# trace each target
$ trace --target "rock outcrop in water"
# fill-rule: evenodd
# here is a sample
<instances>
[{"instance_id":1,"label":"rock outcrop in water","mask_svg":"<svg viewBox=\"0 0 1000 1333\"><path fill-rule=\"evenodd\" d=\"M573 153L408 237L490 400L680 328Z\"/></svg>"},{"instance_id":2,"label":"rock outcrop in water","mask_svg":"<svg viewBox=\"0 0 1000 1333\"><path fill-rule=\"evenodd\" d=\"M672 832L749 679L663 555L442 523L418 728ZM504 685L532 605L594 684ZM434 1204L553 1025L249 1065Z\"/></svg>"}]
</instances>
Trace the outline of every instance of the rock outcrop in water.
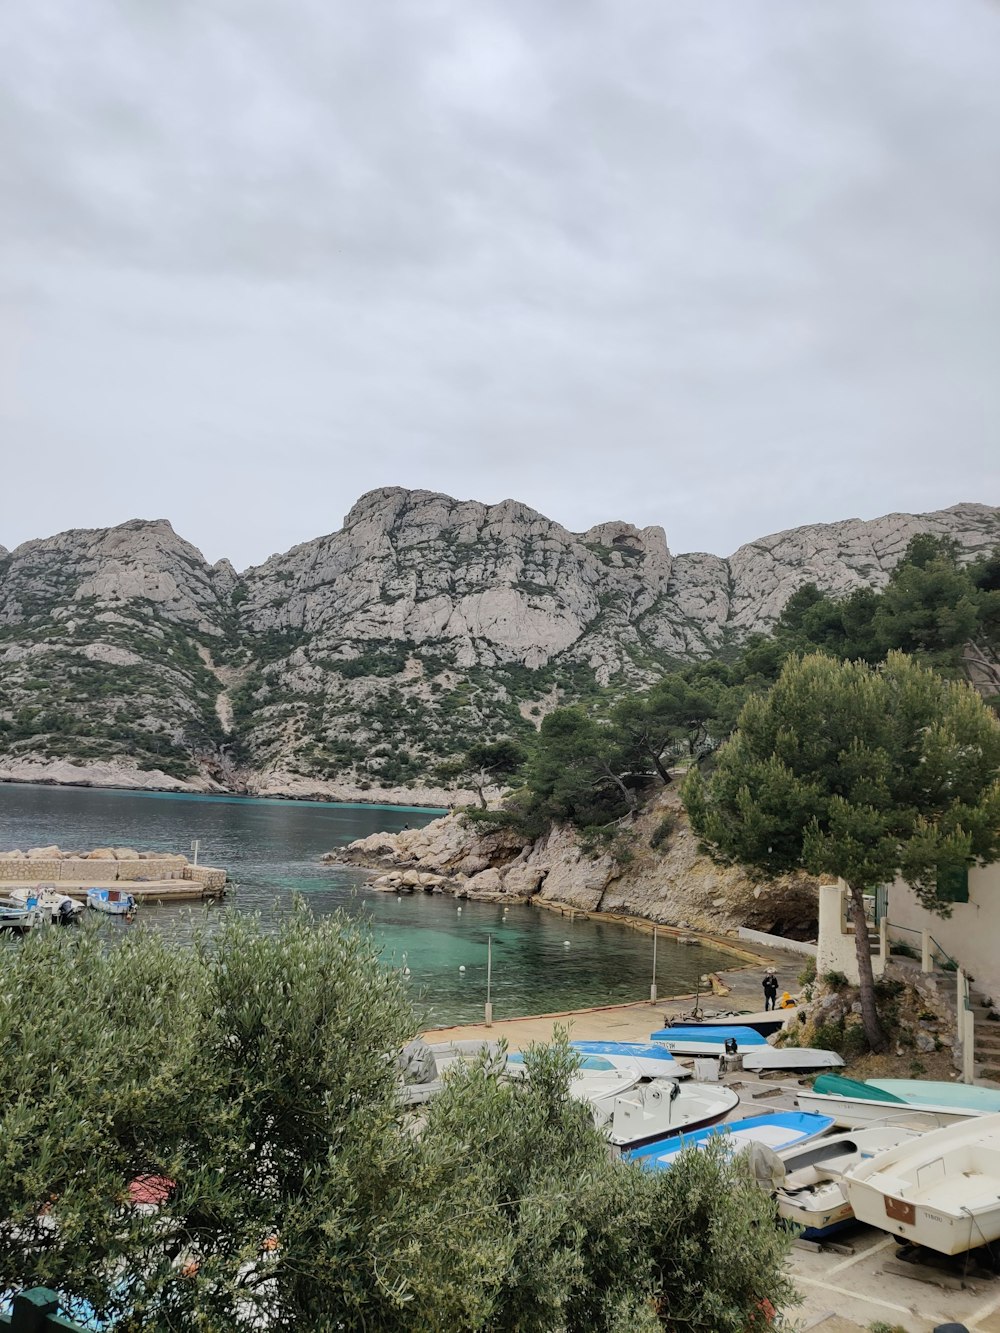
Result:
<instances>
[{"instance_id":1,"label":"rock outcrop in water","mask_svg":"<svg viewBox=\"0 0 1000 1333\"><path fill-rule=\"evenodd\" d=\"M327 854L328 861L369 867L375 886L391 891L444 891L486 901L522 902L537 896L541 902L580 910L642 917L656 922L721 933L743 926L800 939L815 938L818 879L801 874L753 880L742 868L718 866L699 852L677 795L668 789L653 796L632 823L607 850L588 850L579 831L570 826L556 826L534 842L507 828L489 832L457 811L420 829L391 834L375 834Z\"/></svg>"},{"instance_id":2,"label":"rock outcrop in water","mask_svg":"<svg viewBox=\"0 0 1000 1333\"><path fill-rule=\"evenodd\" d=\"M596 681L640 689L672 662L712 654L773 623L791 593L808 580L837 593L862 584L881 586L915 532L950 536L971 558L1000 541L1000 510L969 503L927 515L899 515L795 529L746 545L727 560L706 554L672 555L662 529L609 521L577 535L514 500L491 506L428 492L386 488L362 496L338 530L238 574L225 559L211 565L164 520L129 522L108 530L75 530L0 553L0 777L256 791L274 794L444 802L472 798L433 781L434 768L476 738L524 730L559 703L571 702Z\"/></svg>"}]
</instances>

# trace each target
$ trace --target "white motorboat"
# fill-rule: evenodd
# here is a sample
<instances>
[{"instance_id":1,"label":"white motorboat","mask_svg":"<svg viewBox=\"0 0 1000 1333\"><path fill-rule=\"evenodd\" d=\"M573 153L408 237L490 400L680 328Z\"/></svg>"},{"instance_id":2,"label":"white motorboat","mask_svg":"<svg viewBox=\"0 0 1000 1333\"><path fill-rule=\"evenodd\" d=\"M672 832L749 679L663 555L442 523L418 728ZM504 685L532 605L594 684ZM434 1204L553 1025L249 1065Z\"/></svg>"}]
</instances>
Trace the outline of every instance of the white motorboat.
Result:
<instances>
[{"instance_id":1,"label":"white motorboat","mask_svg":"<svg viewBox=\"0 0 1000 1333\"><path fill-rule=\"evenodd\" d=\"M46 884L29 887L16 887L10 890L9 896L11 900L30 908L39 907L53 923L66 924L77 920L84 910L83 904L62 893L53 885Z\"/></svg>"},{"instance_id":2,"label":"white motorboat","mask_svg":"<svg viewBox=\"0 0 1000 1333\"><path fill-rule=\"evenodd\" d=\"M766 1046L747 1052L743 1058L743 1069L751 1071L780 1070L796 1070L807 1071L842 1067L845 1062L838 1053L815 1048L779 1047Z\"/></svg>"},{"instance_id":3,"label":"white motorboat","mask_svg":"<svg viewBox=\"0 0 1000 1333\"><path fill-rule=\"evenodd\" d=\"M45 919L44 910L36 906L29 907L11 898L0 898L0 929L16 933L23 934L35 926L42 924Z\"/></svg>"},{"instance_id":4,"label":"white motorboat","mask_svg":"<svg viewBox=\"0 0 1000 1333\"><path fill-rule=\"evenodd\" d=\"M418 1040L410 1043L400 1052L397 1061L401 1077L399 1092L401 1102L408 1107L428 1102L444 1088L444 1076L448 1069L459 1063L473 1060L485 1055L492 1061L499 1056L500 1042L480 1040L463 1040L447 1043L426 1043Z\"/></svg>"},{"instance_id":5,"label":"white motorboat","mask_svg":"<svg viewBox=\"0 0 1000 1333\"><path fill-rule=\"evenodd\" d=\"M1000 1239L1000 1113L969 1119L923 1135L915 1142L905 1142L854 1167L843 1176L846 1195L858 1219L907 1241L947 1255L960 1254Z\"/></svg>"},{"instance_id":6,"label":"white motorboat","mask_svg":"<svg viewBox=\"0 0 1000 1333\"><path fill-rule=\"evenodd\" d=\"M780 1216L804 1228L806 1239L819 1239L840 1229L852 1221L854 1214L843 1183L843 1175L858 1164L902 1143L915 1141L925 1131L908 1127L884 1125L826 1137L773 1154L775 1161L774 1190Z\"/></svg>"},{"instance_id":7,"label":"white motorboat","mask_svg":"<svg viewBox=\"0 0 1000 1333\"><path fill-rule=\"evenodd\" d=\"M655 1079L637 1085L626 1093L615 1097L604 1127L612 1145L624 1152L677 1134L715 1124L739 1104L739 1093L721 1084L701 1083L680 1084L670 1079Z\"/></svg>"},{"instance_id":8,"label":"white motorboat","mask_svg":"<svg viewBox=\"0 0 1000 1333\"><path fill-rule=\"evenodd\" d=\"M657 1043L623 1042L593 1040L589 1041L571 1041L570 1046L585 1058L596 1056L604 1058L616 1067L638 1068L643 1078L659 1078L682 1079L691 1077L691 1071L679 1063L663 1045Z\"/></svg>"},{"instance_id":9,"label":"white motorboat","mask_svg":"<svg viewBox=\"0 0 1000 1333\"><path fill-rule=\"evenodd\" d=\"M875 1124L892 1123L927 1124L929 1119L938 1126L961 1122L987 1114L973 1109L931 1104L906 1104L899 1099L875 1100L861 1096L855 1097L824 1093L802 1089L795 1097L796 1104L801 1110L831 1116L837 1126L844 1128L857 1128Z\"/></svg>"},{"instance_id":10,"label":"white motorboat","mask_svg":"<svg viewBox=\"0 0 1000 1333\"><path fill-rule=\"evenodd\" d=\"M689 1133L683 1132L663 1142L655 1142L629 1153L627 1157L645 1169L656 1170L668 1169L682 1151L690 1147L701 1148L717 1135L723 1135L728 1151L737 1152L761 1144L775 1150L817 1138L826 1132L832 1125L831 1117L798 1112L776 1112L722 1123Z\"/></svg>"},{"instance_id":11,"label":"white motorboat","mask_svg":"<svg viewBox=\"0 0 1000 1333\"><path fill-rule=\"evenodd\" d=\"M569 1083L570 1096L590 1102L596 1126L602 1126L612 1113L615 1100L636 1087L640 1082L642 1077L637 1067L616 1067L601 1057L587 1057Z\"/></svg>"},{"instance_id":12,"label":"white motorboat","mask_svg":"<svg viewBox=\"0 0 1000 1333\"><path fill-rule=\"evenodd\" d=\"M86 904L88 908L100 911L106 914L128 916L132 914L136 907L136 901L133 895L122 890L103 888L92 888L86 891Z\"/></svg>"}]
</instances>

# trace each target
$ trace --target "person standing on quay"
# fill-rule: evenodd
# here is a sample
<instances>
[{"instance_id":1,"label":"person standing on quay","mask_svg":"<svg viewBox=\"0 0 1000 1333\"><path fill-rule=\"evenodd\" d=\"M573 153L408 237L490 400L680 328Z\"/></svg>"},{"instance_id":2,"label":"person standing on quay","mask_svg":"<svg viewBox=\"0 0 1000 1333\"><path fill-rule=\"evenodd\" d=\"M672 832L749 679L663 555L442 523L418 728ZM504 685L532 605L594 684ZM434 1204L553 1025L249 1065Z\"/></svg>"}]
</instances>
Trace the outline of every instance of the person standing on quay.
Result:
<instances>
[{"instance_id":1,"label":"person standing on quay","mask_svg":"<svg viewBox=\"0 0 1000 1333\"><path fill-rule=\"evenodd\" d=\"M776 976L773 970L768 970L765 974L762 984L765 998L765 1011L776 1009L776 1003L778 984Z\"/></svg>"}]
</instances>

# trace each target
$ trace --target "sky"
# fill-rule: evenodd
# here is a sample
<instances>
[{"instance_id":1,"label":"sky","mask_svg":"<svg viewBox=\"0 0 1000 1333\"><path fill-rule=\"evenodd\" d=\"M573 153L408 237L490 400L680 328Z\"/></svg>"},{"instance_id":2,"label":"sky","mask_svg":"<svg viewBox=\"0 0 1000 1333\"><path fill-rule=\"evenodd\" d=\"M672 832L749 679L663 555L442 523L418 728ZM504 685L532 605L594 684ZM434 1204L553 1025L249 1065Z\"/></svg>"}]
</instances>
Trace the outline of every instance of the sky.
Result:
<instances>
[{"instance_id":1,"label":"sky","mask_svg":"<svg viewBox=\"0 0 1000 1333\"><path fill-rule=\"evenodd\" d=\"M226 555L240 568L336 528L361 493L389 484L493 502L514 497L578 532L610 518L664 526L671 549L729 553L747 540L801 524L1000 500L1000 5L993 0L843 0L824 5L785 0L402 0L37 0L0 9L5 74L0 86L0 540L6 546L66 529L165 517L212 560Z\"/></svg>"}]
</instances>

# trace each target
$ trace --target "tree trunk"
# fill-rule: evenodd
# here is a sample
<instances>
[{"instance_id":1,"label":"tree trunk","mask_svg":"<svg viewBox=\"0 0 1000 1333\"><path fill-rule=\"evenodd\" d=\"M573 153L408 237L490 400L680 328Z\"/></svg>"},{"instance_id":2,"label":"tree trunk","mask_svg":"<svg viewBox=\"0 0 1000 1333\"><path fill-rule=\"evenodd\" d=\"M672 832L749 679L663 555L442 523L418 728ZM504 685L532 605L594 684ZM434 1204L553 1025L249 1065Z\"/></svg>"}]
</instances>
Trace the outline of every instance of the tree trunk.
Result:
<instances>
[{"instance_id":1,"label":"tree trunk","mask_svg":"<svg viewBox=\"0 0 1000 1333\"><path fill-rule=\"evenodd\" d=\"M865 1035L872 1050L878 1052L884 1049L886 1042L877 1014L874 979L864 901L864 889L862 885L850 884L849 889L854 910L854 926L859 978L859 994Z\"/></svg>"},{"instance_id":2,"label":"tree trunk","mask_svg":"<svg viewBox=\"0 0 1000 1333\"><path fill-rule=\"evenodd\" d=\"M636 809L636 798L617 773L606 763L601 763L601 769L606 776L610 778L621 791L626 802L630 813L634 813Z\"/></svg>"},{"instance_id":3,"label":"tree trunk","mask_svg":"<svg viewBox=\"0 0 1000 1333\"><path fill-rule=\"evenodd\" d=\"M660 756L662 752L657 752L650 746L649 753L658 775L665 786L670 784L672 780L670 773L664 766Z\"/></svg>"}]
</instances>

